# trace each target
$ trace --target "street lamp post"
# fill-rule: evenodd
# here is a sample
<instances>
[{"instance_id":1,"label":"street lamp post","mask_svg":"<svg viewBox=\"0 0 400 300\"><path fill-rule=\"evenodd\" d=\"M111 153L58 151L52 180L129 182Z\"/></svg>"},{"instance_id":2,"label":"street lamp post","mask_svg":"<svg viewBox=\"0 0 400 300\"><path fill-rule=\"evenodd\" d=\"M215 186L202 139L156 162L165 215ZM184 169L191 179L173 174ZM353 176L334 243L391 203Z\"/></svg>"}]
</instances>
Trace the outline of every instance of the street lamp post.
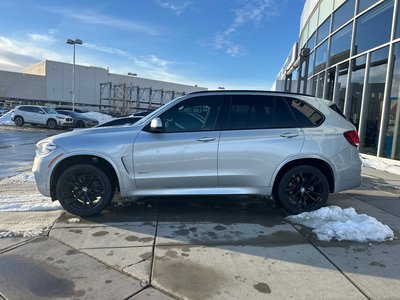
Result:
<instances>
[{"instance_id":1,"label":"street lamp post","mask_svg":"<svg viewBox=\"0 0 400 300\"><path fill-rule=\"evenodd\" d=\"M78 39L72 40L73 39L69 39L65 42L68 44L73 45L73 60L72 79L72 109L74 112L75 102L75 45L77 44L81 45L83 43L82 40Z\"/></svg>"}]
</instances>

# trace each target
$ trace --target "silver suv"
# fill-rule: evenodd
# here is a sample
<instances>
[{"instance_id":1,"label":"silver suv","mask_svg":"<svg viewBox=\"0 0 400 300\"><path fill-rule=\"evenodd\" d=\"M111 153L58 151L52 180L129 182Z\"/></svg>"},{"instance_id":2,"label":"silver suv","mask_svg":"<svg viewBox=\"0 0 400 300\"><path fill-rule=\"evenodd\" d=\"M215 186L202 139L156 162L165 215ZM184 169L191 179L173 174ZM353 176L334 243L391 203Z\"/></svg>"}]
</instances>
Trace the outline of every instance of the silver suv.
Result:
<instances>
[{"instance_id":1,"label":"silver suv","mask_svg":"<svg viewBox=\"0 0 400 300\"><path fill-rule=\"evenodd\" d=\"M60 114L52 108L46 106L26 105L14 107L11 117L11 120L18 126L22 126L27 123L34 125L44 125L52 129L56 128L58 126L66 127L73 126L73 121L72 117Z\"/></svg>"},{"instance_id":2,"label":"silver suv","mask_svg":"<svg viewBox=\"0 0 400 300\"><path fill-rule=\"evenodd\" d=\"M291 214L318 209L326 203L329 194L360 186L361 163L358 150L358 135L354 126L337 111L335 104L329 101L296 94L252 91L195 92L176 99L130 126L102 127L60 134L38 142L33 169L38 189L44 195L58 200L67 211L80 216L96 215L112 201L115 190L123 196L176 195L255 195L274 196Z\"/></svg>"}]
</instances>

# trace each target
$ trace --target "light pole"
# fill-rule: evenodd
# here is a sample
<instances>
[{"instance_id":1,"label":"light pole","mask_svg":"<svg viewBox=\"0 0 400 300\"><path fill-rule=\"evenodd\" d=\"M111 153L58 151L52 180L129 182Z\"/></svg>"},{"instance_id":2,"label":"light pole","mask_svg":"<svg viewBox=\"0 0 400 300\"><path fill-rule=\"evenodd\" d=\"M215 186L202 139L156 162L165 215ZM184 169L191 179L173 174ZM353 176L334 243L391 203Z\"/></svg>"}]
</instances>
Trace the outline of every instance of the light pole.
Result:
<instances>
[{"instance_id":1,"label":"light pole","mask_svg":"<svg viewBox=\"0 0 400 300\"><path fill-rule=\"evenodd\" d=\"M69 39L65 42L68 44L73 45L73 60L72 79L72 109L74 112L75 102L75 45L77 44L81 45L83 43L82 40L78 39L72 40L73 39Z\"/></svg>"}]
</instances>

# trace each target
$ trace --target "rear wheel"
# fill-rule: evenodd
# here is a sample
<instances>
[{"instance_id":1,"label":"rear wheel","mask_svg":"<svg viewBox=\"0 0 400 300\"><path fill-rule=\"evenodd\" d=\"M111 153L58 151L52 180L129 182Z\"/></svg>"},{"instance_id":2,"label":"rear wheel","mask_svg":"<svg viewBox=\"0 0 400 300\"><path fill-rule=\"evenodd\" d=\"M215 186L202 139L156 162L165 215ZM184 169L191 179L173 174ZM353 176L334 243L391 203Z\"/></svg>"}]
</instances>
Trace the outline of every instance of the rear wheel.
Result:
<instances>
[{"instance_id":1,"label":"rear wheel","mask_svg":"<svg viewBox=\"0 0 400 300\"><path fill-rule=\"evenodd\" d=\"M101 169L95 166L87 164L80 164L69 167L62 173L56 185L56 194L57 198L64 209L73 214L84 217L96 215L106 207L111 201L114 195L114 189L109 178L107 176Z\"/></svg>"},{"instance_id":2,"label":"rear wheel","mask_svg":"<svg viewBox=\"0 0 400 300\"><path fill-rule=\"evenodd\" d=\"M21 116L17 116L16 118L15 116L14 122L16 125L17 126L23 126L24 124L24 120Z\"/></svg>"},{"instance_id":3,"label":"rear wheel","mask_svg":"<svg viewBox=\"0 0 400 300\"><path fill-rule=\"evenodd\" d=\"M80 128L85 128L85 123L81 120L80 119L77 123L77 127Z\"/></svg>"},{"instance_id":4,"label":"rear wheel","mask_svg":"<svg viewBox=\"0 0 400 300\"><path fill-rule=\"evenodd\" d=\"M329 193L329 189L328 182L325 175L317 168L310 166L299 166L291 169L283 175L278 185L278 197L283 207L291 213L296 214L306 211L312 211L321 208L327 201Z\"/></svg>"},{"instance_id":5,"label":"rear wheel","mask_svg":"<svg viewBox=\"0 0 400 300\"><path fill-rule=\"evenodd\" d=\"M47 126L51 129L55 129L57 125L57 122L53 119L49 119L47 122Z\"/></svg>"}]
</instances>

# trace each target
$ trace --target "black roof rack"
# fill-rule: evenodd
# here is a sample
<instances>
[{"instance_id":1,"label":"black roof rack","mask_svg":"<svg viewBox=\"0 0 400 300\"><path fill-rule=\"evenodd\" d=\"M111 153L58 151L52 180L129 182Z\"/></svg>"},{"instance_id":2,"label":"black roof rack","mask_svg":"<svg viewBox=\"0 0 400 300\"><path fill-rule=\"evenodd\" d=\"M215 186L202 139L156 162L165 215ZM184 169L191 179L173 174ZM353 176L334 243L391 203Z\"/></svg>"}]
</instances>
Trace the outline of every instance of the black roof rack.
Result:
<instances>
[{"instance_id":1,"label":"black roof rack","mask_svg":"<svg viewBox=\"0 0 400 300\"><path fill-rule=\"evenodd\" d=\"M234 92L242 92L246 93L251 92L257 93L258 92L263 93L282 94L289 94L306 96L313 97L313 96L308 94L291 92L279 91L261 90L209 90L207 91L197 91L189 93L188 95L196 94L209 93L224 93L229 92L227 93Z\"/></svg>"}]
</instances>

